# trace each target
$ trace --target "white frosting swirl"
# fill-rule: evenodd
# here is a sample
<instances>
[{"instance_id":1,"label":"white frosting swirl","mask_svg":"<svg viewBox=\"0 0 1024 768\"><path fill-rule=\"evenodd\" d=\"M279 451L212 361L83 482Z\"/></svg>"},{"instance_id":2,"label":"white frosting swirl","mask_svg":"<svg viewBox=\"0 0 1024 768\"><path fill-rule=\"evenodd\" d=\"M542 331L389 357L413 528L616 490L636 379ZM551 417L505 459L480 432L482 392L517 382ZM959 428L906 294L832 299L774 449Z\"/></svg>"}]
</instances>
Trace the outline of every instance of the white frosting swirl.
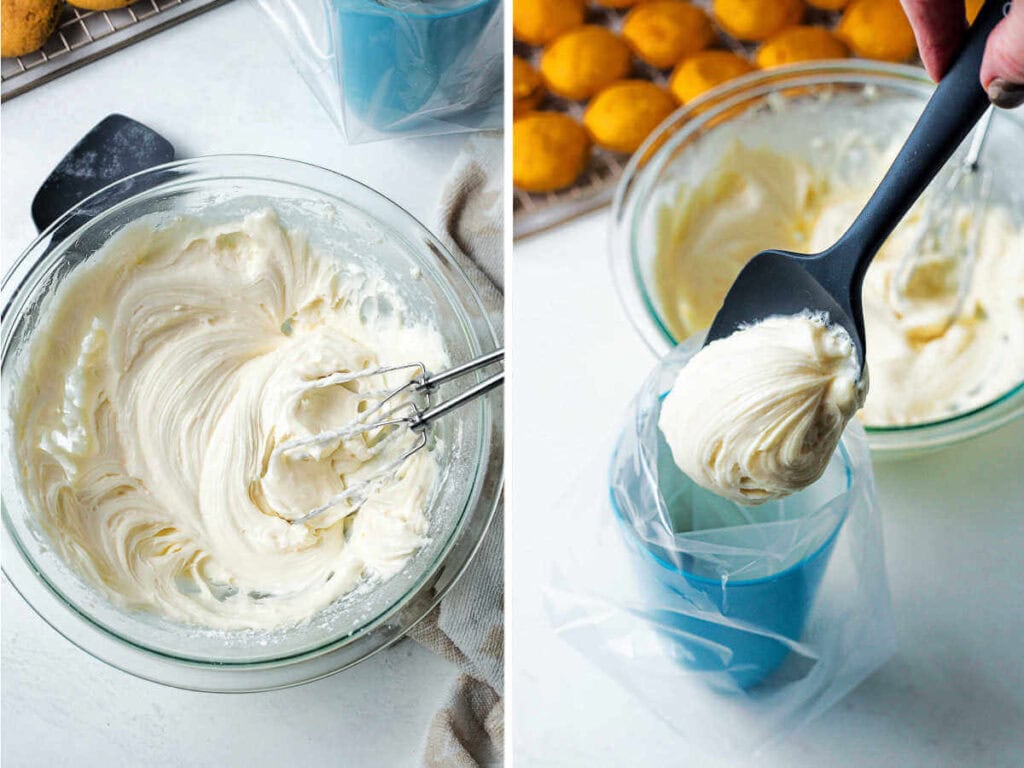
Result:
<instances>
[{"instance_id":1,"label":"white frosting swirl","mask_svg":"<svg viewBox=\"0 0 1024 768\"><path fill-rule=\"evenodd\" d=\"M157 229L143 220L122 231L68 279L51 301L32 341L29 365L20 383L15 417L19 460L25 494L65 559L122 605L159 613L172 620L223 629L270 628L305 620L370 578L394 575L425 540L429 525L425 512L438 467L432 450L419 451L361 505L346 502L303 524L293 521L352 484L373 474L417 439L413 433L397 433L383 443L374 434L347 438L313 450L274 454L281 442L345 425L373 399L368 391L403 383L379 377L314 389L307 383L332 373L416 360L435 368L446 361L437 330L404 321L401 302L388 283L351 264L316 253L298 233L286 231L269 210L223 226L205 227L187 218Z\"/></svg>"},{"instance_id":2,"label":"white frosting swirl","mask_svg":"<svg viewBox=\"0 0 1024 768\"><path fill-rule=\"evenodd\" d=\"M743 504L757 504L796 492L820 478L834 453L845 426L861 404L864 394L854 345L844 328L828 326L823 318L799 315L769 318L704 346L681 370L672 389L663 402L658 423L677 465L694 481L717 494Z\"/></svg>"}]
</instances>

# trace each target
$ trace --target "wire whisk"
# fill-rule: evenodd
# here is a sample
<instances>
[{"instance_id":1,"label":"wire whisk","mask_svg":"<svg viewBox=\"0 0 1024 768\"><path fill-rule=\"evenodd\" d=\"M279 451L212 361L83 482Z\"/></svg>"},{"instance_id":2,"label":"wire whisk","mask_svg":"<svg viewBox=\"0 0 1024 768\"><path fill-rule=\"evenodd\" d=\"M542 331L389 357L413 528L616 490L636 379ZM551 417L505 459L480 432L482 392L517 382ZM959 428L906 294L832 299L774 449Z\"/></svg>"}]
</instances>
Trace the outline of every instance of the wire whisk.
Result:
<instances>
[{"instance_id":1,"label":"wire whisk","mask_svg":"<svg viewBox=\"0 0 1024 768\"><path fill-rule=\"evenodd\" d=\"M947 284L954 279L956 291L947 293L947 299L932 306L932 313L915 317L915 336L930 338L943 334L960 314L970 288L983 227L982 215L991 197L992 172L981 167L980 158L992 122L994 108L990 107L976 126L968 150L941 187L930 194L925 203L920 226L910 246L897 265L890 288L894 305L902 311L909 311L909 299L915 295L913 282L923 274L926 282L941 279ZM939 256L939 276L931 276L918 271L928 269L927 258Z\"/></svg>"}]
</instances>

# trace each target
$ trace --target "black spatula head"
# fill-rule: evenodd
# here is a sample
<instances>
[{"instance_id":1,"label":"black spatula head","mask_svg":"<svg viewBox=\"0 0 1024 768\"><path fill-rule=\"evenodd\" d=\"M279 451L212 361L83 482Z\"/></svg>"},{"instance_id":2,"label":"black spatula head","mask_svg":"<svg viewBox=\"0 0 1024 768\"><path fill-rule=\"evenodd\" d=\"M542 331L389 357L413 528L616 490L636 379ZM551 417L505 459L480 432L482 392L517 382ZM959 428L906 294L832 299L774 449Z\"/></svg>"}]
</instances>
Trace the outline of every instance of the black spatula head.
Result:
<instances>
[{"instance_id":1,"label":"black spatula head","mask_svg":"<svg viewBox=\"0 0 1024 768\"><path fill-rule=\"evenodd\" d=\"M39 189L32 203L31 212L37 228L42 231L68 210L93 193L127 176L174 160L174 148L165 138L143 124L119 114L112 114L105 118L84 136L60 162ZM125 197L141 190L126 189Z\"/></svg>"},{"instance_id":2,"label":"black spatula head","mask_svg":"<svg viewBox=\"0 0 1024 768\"><path fill-rule=\"evenodd\" d=\"M831 292L811 273L823 270L823 256L808 256L784 251L774 250L760 252L745 266L730 289L723 305L710 327L705 344L729 336L741 327L752 325L771 316L787 316L808 313L827 316L830 325L838 325L845 329L853 340L862 370L864 362L863 322L859 307L855 308L836 300L836 294L841 296L845 293L833 286ZM822 276L825 283L829 282L827 276ZM848 287L845 296L851 295Z\"/></svg>"}]
</instances>

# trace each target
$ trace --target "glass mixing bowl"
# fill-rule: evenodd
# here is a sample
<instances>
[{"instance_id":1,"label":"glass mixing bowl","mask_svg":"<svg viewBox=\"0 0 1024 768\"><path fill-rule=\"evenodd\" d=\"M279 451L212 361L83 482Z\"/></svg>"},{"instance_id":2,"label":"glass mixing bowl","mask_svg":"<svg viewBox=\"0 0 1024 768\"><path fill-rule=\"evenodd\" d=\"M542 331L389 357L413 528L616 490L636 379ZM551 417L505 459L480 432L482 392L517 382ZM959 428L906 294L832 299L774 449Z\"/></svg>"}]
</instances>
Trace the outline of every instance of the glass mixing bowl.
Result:
<instances>
[{"instance_id":1,"label":"glass mixing bowl","mask_svg":"<svg viewBox=\"0 0 1024 768\"><path fill-rule=\"evenodd\" d=\"M679 342L665 320L653 279L660 210L672 201L681 184L691 184L710 170L713 161L732 139L741 138L749 145L764 147L782 153L808 149L808 132L781 129L776 117L783 113L813 127L811 135L828 136L831 127L855 128L866 136L889 140L907 135L934 87L921 68L851 60L798 65L750 74L715 89L668 118L632 157L615 194L610 227L610 256L617 291L631 321L647 345L661 357ZM905 426L866 427L869 442L875 458L903 458L942 448L992 430L1024 414L1024 385L1021 381L1015 388L980 408L945 419ZM1017 113L997 110L980 162L993 173L992 200L1016 213L1018 223L1024 227L1024 188L1020 184L1020 147L1024 145L1024 119ZM844 106L840 120L836 106Z\"/></svg>"},{"instance_id":2,"label":"glass mixing bowl","mask_svg":"<svg viewBox=\"0 0 1024 768\"><path fill-rule=\"evenodd\" d=\"M503 461L502 404L500 392L485 396L436 422L444 473L436 482L428 508L429 539L398 574L371 589L355 590L302 625L270 631L216 631L173 623L151 613L128 611L114 605L62 561L48 544L48 535L21 492L12 421L13 407L33 332L46 301L79 264L91 258L114 233L144 215L158 222L186 214L219 223L271 206L287 227L303 230L321 251L380 269L404 299L411 319L435 325L454 364L496 348L498 341L477 292L445 247L401 207L356 181L321 168L287 160L254 156L218 156L172 163L132 176L90 197L43 232L5 276L2 287L3 498L3 570L19 592L45 621L88 653L127 672L167 685L207 691L247 691L277 688L317 679L356 663L396 641L435 606L467 566L492 519L502 488Z\"/></svg>"}]
</instances>

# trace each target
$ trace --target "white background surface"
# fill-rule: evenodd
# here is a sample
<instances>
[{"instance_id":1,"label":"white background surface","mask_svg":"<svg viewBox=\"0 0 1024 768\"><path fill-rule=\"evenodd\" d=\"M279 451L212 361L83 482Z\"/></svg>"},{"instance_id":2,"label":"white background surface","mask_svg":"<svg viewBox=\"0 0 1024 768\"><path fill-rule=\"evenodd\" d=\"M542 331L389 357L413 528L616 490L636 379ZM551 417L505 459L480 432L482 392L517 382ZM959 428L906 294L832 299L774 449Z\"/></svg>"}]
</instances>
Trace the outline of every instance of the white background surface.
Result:
<instances>
[{"instance_id":1,"label":"white background surface","mask_svg":"<svg viewBox=\"0 0 1024 768\"><path fill-rule=\"evenodd\" d=\"M901 645L899 654L836 708L758 766L1020 766L1024 752L1024 612L1021 588L1024 583L1024 473L1021 469L1024 422L945 453L878 469L889 568ZM510 729L517 766L713 765L692 754L674 733L551 633L539 601L548 573L539 542L571 535L572 521L561 519L551 502L609 431L654 360L628 324L613 291L606 258L604 213L519 243L514 261L509 406L513 452L509 522L510 624ZM130 677L86 656L44 625L5 581L2 608L3 759L6 766L395 766L416 764L428 721L455 670L408 641L347 672L314 684L276 693L229 696L174 691ZM222 152L257 152L307 160L347 173L385 192L430 226L440 183L462 143L459 137L349 147L343 143L253 7L243 2L220 8L5 104L2 111L2 258L5 269L35 234L29 214L30 199L55 162L97 121L117 110L163 132L183 157Z\"/></svg>"},{"instance_id":2,"label":"white background surface","mask_svg":"<svg viewBox=\"0 0 1024 768\"><path fill-rule=\"evenodd\" d=\"M507 525L508 624L509 713L516 766L717 766L723 763L695 755L677 734L550 631L541 596L551 574L551 559L572 537L574 524L555 503L571 484L573 475L605 444L655 360L630 325L613 289L607 254L607 213L602 211L548 233L517 242L511 267L509 343L512 380L508 395L511 505ZM900 645L898 655L837 706L770 755L748 763L759 768L832 768L864 766L1018 768L1024 764L1024 513L1024 422L1018 422L966 445L912 461L875 467L883 514L886 555Z\"/></svg>"},{"instance_id":3,"label":"white background surface","mask_svg":"<svg viewBox=\"0 0 1024 768\"><path fill-rule=\"evenodd\" d=\"M79 766L405 766L418 764L429 722L455 677L456 669L408 641L348 671L311 685L280 692L232 696L177 691L132 678L87 656L42 623L4 578L2 610L2 757L5 768ZM76 141L105 116L116 111L143 122L168 138L181 158L220 153L261 153L308 161L345 173L385 193L433 229L440 186L466 138L460 136L353 146L346 145L290 63L264 18L247 2L235 2L209 12L2 105L2 259L4 271L36 235L29 211L31 199L48 173Z\"/></svg>"}]
</instances>

